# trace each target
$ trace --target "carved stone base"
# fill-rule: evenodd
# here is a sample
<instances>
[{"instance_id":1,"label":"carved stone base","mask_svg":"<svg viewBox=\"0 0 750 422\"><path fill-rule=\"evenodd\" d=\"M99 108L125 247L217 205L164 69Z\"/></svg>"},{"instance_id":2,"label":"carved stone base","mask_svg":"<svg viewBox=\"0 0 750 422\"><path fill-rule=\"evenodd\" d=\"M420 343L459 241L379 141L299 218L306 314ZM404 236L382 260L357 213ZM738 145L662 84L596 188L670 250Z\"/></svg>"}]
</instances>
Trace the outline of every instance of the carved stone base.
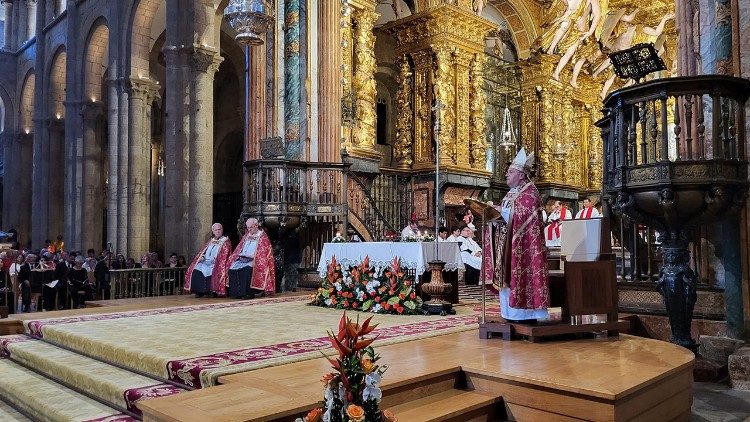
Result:
<instances>
[{"instance_id":1,"label":"carved stone base","mask_svg":"<svg viewBox=\"0 0 750 422\"><path fill-rule=\"evenodd\" d=\"M665 238L662 245L662 251L664 263L657 287L662 296L670 322L672 334L670 341L696 352L698 346L691 335L691 326L694 308L697 298L696 285L697 279L695 273L689 266L689 258L688 243L680 233L669 233Z\"/></svg>"}]
</instances>

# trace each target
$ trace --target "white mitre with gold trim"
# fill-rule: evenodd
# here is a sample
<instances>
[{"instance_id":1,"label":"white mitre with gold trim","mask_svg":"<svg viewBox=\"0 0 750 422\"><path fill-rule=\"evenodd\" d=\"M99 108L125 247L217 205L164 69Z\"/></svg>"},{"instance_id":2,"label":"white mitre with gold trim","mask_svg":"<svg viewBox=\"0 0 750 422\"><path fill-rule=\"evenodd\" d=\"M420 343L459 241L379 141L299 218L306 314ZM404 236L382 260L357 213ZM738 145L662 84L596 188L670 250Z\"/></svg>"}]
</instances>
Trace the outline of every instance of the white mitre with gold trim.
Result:
<instances>
[{"instance_id":1,"label":"white mitre with gold trim","mask_svg":"<svg viewBox=\"0 0 750 422\"><path fill-rule=\"evenodd\" d=\"M518 152L516 156L509 167L525 173L530 174L535 160L533 152L527 155L524 146Z\"/></svg>"}]
</instances>

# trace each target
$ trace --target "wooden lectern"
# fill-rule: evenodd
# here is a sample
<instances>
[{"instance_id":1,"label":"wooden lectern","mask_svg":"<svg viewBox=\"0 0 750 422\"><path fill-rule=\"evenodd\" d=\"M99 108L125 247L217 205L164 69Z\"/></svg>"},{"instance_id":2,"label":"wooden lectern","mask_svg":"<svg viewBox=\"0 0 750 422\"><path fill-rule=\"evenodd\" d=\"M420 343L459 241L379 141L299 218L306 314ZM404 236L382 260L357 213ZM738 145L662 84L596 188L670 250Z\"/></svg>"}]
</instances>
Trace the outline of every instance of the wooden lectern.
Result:
<instances>
[{"instance_id":1,"label":"wooden lectern","mask_svg":"<svg viewBox=\"0 0 750 422\"><path fill-rule=\"evenodd\" d=\"M538 322L529 323L502 321L487 321L480 325L480 338L486 339L499 336L506 340L518 335L527 337L533 343L543 337L599 331L606 331L611 335L618 335L620 330L627 330L628 322L618 320L618 295L616 279L615 259L611 249L611 235L608 217L594 220L566 220L563 226L561 256L563 271L550 271L550 284L551 306L562 308L562 320L554 323ZM599 228L597 244L591 245L592 236L584 233L591 228L582 227L593 223ZM583 316L606 315L606 321L584 323ZM565 245L566 231L584 235L579 243L573 235L567 235L568 245Z\"/></svg>"}]
</instances>

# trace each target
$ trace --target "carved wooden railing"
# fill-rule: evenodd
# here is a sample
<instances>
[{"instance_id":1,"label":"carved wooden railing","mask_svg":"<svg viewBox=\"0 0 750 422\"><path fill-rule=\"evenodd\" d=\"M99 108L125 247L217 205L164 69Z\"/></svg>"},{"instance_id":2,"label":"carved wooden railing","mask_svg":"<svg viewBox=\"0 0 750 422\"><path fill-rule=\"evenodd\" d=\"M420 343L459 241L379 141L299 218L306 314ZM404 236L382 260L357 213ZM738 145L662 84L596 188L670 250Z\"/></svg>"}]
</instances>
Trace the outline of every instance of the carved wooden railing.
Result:
<instances>
[{"instance_id":1,"label":"carved wooden railing","mask_svg":"<svg viewBox=\"0 0 750 422\"><path fill-rule=\"evenodd\" d=\"M177 267L175 268L138 268L130 269L110 270L109 274L110 278L110 299L139 298L143 297L164 296L187 294L182 288L184 283L185 272L188 267Z\"/></svg>"},{"instance_id":2,"label":"carved wooden railing","mask_svg":"<svg viewBox=\"0 0 750 422\"><path fill-rule=\"evenodd\" d=\"M244 213L261 218L272 225L274 220L282 224L296 221L297 226L301 217L320 216L335 216L345 219L347 203L347 181L346 164L330 163L313 163L276 159L264 159L245 162L246 191Z\"/></svg>"},{"instance_id":3,"label":"carved wooden railing","mask_svg":"<svg viewBox=\"0 0 750 422\"><path fill-rule=\"evenodd\" d=\"M382 173L376 176L369 184L362 177L350 172L349 177L349 200L350 224L357 231L364 240L380 241L393 236L397 237L408 218L407 204L411 203L409 186L407 178L398 174Z\"/></svg>"}]
</instances>

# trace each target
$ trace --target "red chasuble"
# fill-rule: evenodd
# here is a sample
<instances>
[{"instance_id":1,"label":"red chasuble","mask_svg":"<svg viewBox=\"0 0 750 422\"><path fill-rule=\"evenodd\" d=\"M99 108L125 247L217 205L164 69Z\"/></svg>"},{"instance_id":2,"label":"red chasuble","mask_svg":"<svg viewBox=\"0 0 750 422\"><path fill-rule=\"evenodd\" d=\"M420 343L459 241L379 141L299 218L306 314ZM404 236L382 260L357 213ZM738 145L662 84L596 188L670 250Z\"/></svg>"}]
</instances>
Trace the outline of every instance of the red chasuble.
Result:
<instances>
[{"instance_id":1,"label":"red chasuble","mask_svg":"<svg viewBox=\"0 0 750 422\"><path fill-rule=\"evenodd\" d=\"M184 289L190 292L191 286L191 278L194 270L199 261L200 257L204 255L209 245L213 242L222 242L216 257L211 276L211 290L221 296L225 295L228 282L228 275L229 263L228 259L232 251L231 247L231 243L228 238L224 236L218 240L212 239L208 241L194 259L186 271L184 283Z\"/></svg>"},{"instance_id":2,"label":"red chasuble","mask_svg":"<svg viewBox=\"0 0 750 422\"><path fill-rule=\"evenodd\" d=\"M485 255L485 272L494 271L495 288L510 287L509 307L520 309L547 309L550 303L547 260L547 249L545 245L543 220L541 214L542 205L540 195L534 184L529 182L517 193L508 193L504 199L511 201L511 219L507 224L501 221L495 231L494 242L495 247L485 249L495 249L494 257L490 254Z\"/></svg>"},{"instance_id":3,"label":"red chasuble","mask_svg":"<svg viewBox=\"0 0 750 422\"><path fill-rule=\"evenodd\" d=\"M259 236L253 266L252 278L250 282L251 289L259 290L270 296L275 293L275 263L273 253L272 246L268 237L263 231L258 231ZM227 262L227 268L236 261L242 251L245 240L251 238L247 232L240 241L234 251L229 258Z\"/></svg>"}]
</instances>

